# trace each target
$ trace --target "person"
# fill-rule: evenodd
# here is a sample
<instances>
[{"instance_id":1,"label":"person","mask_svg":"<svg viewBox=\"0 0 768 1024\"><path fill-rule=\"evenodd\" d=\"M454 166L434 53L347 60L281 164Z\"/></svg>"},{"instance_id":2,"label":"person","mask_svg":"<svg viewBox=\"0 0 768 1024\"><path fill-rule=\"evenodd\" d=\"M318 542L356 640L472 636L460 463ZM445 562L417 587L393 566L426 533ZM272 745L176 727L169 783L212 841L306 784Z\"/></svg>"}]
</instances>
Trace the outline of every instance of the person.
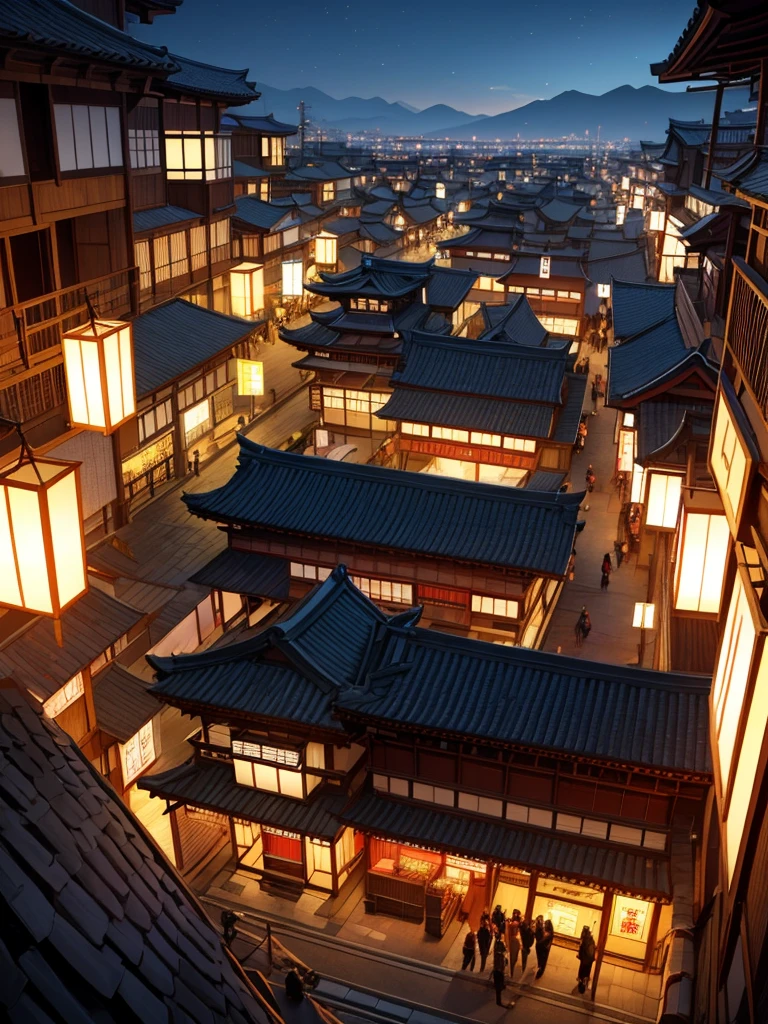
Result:
<instances>
[{"instance_id":1,"label":"person","mask_svg":"<svg viewBox=\"0 0 768 1024\"><path fill-rule=\"evenodd\" d=\"M629 546L626 540L621 544L622 563L625 560L629 561Z\"/></svg>"},{"instance_id":2,"label":"person","mask_svg":"<svg viewBox=\"0 0 768 1024\"><path fill-rule=\"evenodd\" d=\"M480 956L480 972L485 972L487 958L491 947L492 936L490 926L490 919L486 913L481 917L481 922L477 932L477 944Z\"/></svg>"},{"instance_id":3,"label":"person","mask_svg":"<svg viewBox=\"0 0 768 1024\"><path fill-rule=\"evenodd\" d=\"M463 956L462 969L464 972L469 966L470 971L474 971L475 965L476 940L474 931L470 928L465 938L462 949Z\"/></svg>"},{"instance_id":4,"label":"person","mask_svg":"<svg viewBox=\"0 0 768 1024\"><path fill-rule=\"evenodd\" d=\"M591 620L585 605L583 607L575 627L576 645L580 647L589 634L591 627Z\"/></svg>"},{"instance_id":5,"label":"person","mask_svg":"<svg viewBox=\"0 0 768 1024\"><path fill-rule=\"evenodd\" d=\"M575 570L576 552L574 548L572 550L567 567L567 576L570 581L573 581L575 574Z\"/></svg>"},{"instance_id":6,"label":"person","mask_svg":"<svg viewBox=\"0 0 768 1024\"><path fill-rule=\"evenodd\" d=\"M597 382L594 381L591 388L591 392L592 410L591 415L596 417L597 413L598 401L600 395L600 391Z\"/></svg>"},{"instance_id":7,"label":"person","mask_svg":"<svg viewBox=\"0 0 768 1024\"><path fill-rule=\"evenodd\" d=\"M589 927L585 925L582 930L579 948L577 955L579 961L578 978L578 988L580 993L584 993L590 978L592 968L596 955L596 947L595 942Z\"/></svg>"},{"instance_id":8,"label":"person","mask_svg":"<svg viewBox=\"0 0 768 1024\"><path fill-rule=\"evenodd\" d=\"M506 924L506 916L505 911L503 911L500 904L497 904L492 915L492 922L496 930L498 937L504 939Z\"/></svg>"},{"instance_id":9,"label":"person","mask_svg":"<svg viewBox=\"0 0 768 1024\"><path fill-rule=\"evenodd\" d=\"M552 944L554 939L554 932L551 920L546 920L543 925L541 937L536 939L536 954L538 967L535 978L539 979L545 971Z\"/></svg>"},{"instance_id":10,"label":"person","mask_svg":"<svg viewBox=\"0 0 768 1024\"><path fill-rule=\"evenodd\" d=\"M503 939L498 938L494 944L492 978L494 987L496 994L496 1004L502 1006L501 994L505 987L505 969L507 964L506 949Z\"/></svg>"},{"instance_id":11,"label":"person","mask_svg":"<svg viewBox=\"0 0 768 1024\"><path fill-rule=\"evenodd\" d=\"M620 568L624 557L624 546L622 542L617 539L614 543L614 550L616 558L617 565L617 569Z\"/></svg>"},{"instance_id":12,"label":"person","mask_svg":"<svg viewBox=\"0 0 768 1024\"><path fill-rule=\"evenodd\" d=\"M586 472L585 476L586 486L589 493L593 492L596 481L596 476L593 467L590 463Z\"/></svg>"},{"instance_id":13,"label":"person","mask_svg":"<svg viewBox=\"0 0 768 1024\"><path fill-rule=\"evenodd\" d=\"M535 920L533 929L534 933L535 942L538 942L543 937L544 927L544 919L542 915L538 915ZM586 612L586 609L582 610Z\"/></svg>"},{"instance_id":14,"label":"person","mask_svg":"<svg viewBox=\"0 0 768 1024\"><path fill-rule=\"evenodd\" d=\"M521 969L524 976L527 968L527 963L531 948L533 947L535 940L534 932L529 921L522 917L520 925L521 951Z\"/></svg>"},{"instance_id":15,"label":"person","mask_svg":"<svg viewBox=\"0 0 768 1024\"><path fill-rule=\"evenodd\" d=\"M508 923L508 949L509 969L510 979L512 978L521 947L520 932L520 911L515 911L512 918ZM517 918L514 917L517 913Z\"/></svg>"},{"instance_id":16,"label":"person","mask_svg":"<svg viewBox=\"0 0 768 1024\"><path fill-rule=\"evenodd\" d=\"M605 303L604 299L600 302L598 311L600 316L601 320L607 317L607 313L608 311L606 301Z\"/></svg>"},{"instance_id":17,"label":"person","mask_svg":"<svg viewBox=\"0 0 768 1024\"><path fill-rule=\"evenodd\" d=\"M601 582L600 584L601 590L607 590L610 580L610 575L612 571L612 564L610 554L606 553L603 559L601 569Z\"/></svg>"}]
</instances>

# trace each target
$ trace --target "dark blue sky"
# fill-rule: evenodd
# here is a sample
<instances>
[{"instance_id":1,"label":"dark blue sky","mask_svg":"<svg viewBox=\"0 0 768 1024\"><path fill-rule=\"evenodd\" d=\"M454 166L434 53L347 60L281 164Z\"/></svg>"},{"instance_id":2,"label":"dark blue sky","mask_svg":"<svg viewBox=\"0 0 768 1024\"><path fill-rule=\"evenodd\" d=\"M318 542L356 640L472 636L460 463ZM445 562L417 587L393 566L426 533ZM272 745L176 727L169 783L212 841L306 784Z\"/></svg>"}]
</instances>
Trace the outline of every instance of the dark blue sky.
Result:
<instances>
[{"instance_id":1,"label":"dark blue sky","mask_svg":"<svg viewBox=\"0 0 768 1024\"><path fill-rule=\"evenodd\" d=\"M284 4L259 0L186 0L176 15L157 18L153 26L135 29L137 35L193 58L233 67L250 67L253 79L281 88L313 85L337 97L378 95L424 107L440 101L473 113L497 113L537 98L548 98L568 88L599 94L622 84L654 84L648 65L667 56L694 9L694 0L588 0L584 3L561 0L506 0L474 3L463 0L325 0L291 0Z\"/></svg>"}]
</instances>

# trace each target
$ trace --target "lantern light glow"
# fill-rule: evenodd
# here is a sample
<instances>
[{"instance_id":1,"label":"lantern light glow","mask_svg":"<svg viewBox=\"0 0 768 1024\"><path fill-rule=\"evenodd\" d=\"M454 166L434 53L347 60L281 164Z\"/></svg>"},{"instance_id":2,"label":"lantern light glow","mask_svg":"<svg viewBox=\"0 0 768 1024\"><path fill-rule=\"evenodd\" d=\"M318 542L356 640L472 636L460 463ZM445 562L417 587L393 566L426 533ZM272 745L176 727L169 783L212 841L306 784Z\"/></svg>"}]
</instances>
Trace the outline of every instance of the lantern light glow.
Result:
<instances>
[{"instance_id":1,"label":"lantern light glow","mask_svg":"<svg viewBox=\"0 0 768 1024\"><path fill-rule=\"evenodd\" d=\"M230 271L230 285L232 313L237 316L248 318L252 317L264 308L264 274L263 265L251 262L244 262Z\"/></svg>"},{"instance_id":2,"label":"lantern light glow","mask_svg":"<svg viewBox=\"0 0 768 1024\"><path fill-rule=\"evenodd\" d=\"M655 607L654 603L640 602L636 602L634 606L633 627L644 629L652 629L654 621Z\"/></svg>"},{"instance_id":3,"label":"lantern light glow","mask_svg":"<svg viewBox=\"0 0 768 1024\"><path fill-rule=\"evenodd\" d=\"M106 435L110 434L136 413L132 331L130 324L120 321L107 321L94 318L91 322L64 334L62 341L71 424L77 427L101 431Z\"/></svg>"},{"instance_id":4,"label":"lantern light glow","mask_svg":"<svg viewBox=\"0 0 768 1024\"><path fill-rule=\"evenodd\" d=\"M57 617L88 589L85 564L85 546L82 523L82 508L78 478L79 464L44 458L32 459L28 451L14 467L0 474L0 605L22 609L29 612Z\"/></svg>"},{"instance_id":5,"label":"lantern light glow","mask_svg":"<svg viewBox=\"0 0 768 1024\"><path fill-rule=\"evenodd\" d=\"M262 396L264 392L264 371L263 362L243 359L237 359L237 378L238 396Z\"/></svg>"},{"instance_id":6,"label":"lantern light glow","mask_svg":"<svg viewBox=\"0 0 768 1024\"><path fill-rule=\"evenodd\" d=\"M324 266L331 266L335 267L337 263L337 237L327 232L321 232L315 240L315 263Z\"/></svg>"}]
</instances>

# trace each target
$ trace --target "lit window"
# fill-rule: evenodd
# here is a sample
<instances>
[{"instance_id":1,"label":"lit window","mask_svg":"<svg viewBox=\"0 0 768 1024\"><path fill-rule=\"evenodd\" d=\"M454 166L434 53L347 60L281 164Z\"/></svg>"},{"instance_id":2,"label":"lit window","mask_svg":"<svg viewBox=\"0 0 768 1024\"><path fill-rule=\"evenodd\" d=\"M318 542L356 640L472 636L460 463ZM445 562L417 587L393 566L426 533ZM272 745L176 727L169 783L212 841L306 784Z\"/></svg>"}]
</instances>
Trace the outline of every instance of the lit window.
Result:
<instances>
[{"instance_id":1,"label":"lit window","mask_svg":"<svg viewBox=\"0 0 768 1024\"><path fill-rule=\"evenodd\" d=\"M151 720L145 725L125 744L120 744L120 750L123 772L123 784L126 786L142 772L155 758L153 724Z\"/></svg>"},{"instance_id":2,"label":"lit window","mask_svg":"<svg viewBox=\"0 0 768 1024\"><path fill-rule=\"evenodd\" d=\"M241 740L232 740L232 754L262 760L288 767L295 768L300 765L300 755L298 751L292 750Z\"/></svg>"},{"instance_id":3,"label":"lit window","mask_svg":"<svg viewBox=\"0 0 768 1024\"><path fill-rule=\"evenodd\" d=\"M471 443L481 445L499 447L501 444L501 435L482 432L472 432L470 438Z\"/></svg>"},{"instance_id":4,"label":"lit window","mask_svg":"<svg viewBox=\"0 0 768 1024\"><path fill-rule=\"evenodd\" d=\"M327 182L323 184L322 191L322 202L326 203L334 200L336 191L334 182Z\"/></svg>"},{"instance_id":5,"label":"lit window","mask_svg":"<svg viewBox=\"0 0 768 1024\"><path fill-rule=\"evenodd\" d=\"M730 540L730 532L725 516L688 512L684 504L682 525L679 533L677 563L675 608L704 613L719 613L724 575Z\"/></svg>"},{"instance_id":6,"label":"lit window","mask_svg":"<svg viewBox=\"0 0 768 1024\"><path fill-rule=\"evenodd\" d=\"M611 294L611 288L610 284L597 284L597 293L598 297L603 298L609 298Z\"/></svg>"},{"instance_id":7,"label":"lit window","mask_svg":"<svg viewBox=\"0 0 768 1024\"><path fill-rule=\"evenodd\" d=\"M432 429L432 437L438 439L462 443L468 443L469 439L469 432L463 430L433 426Z\"/></svg>"},{"instance_id":8,"label":"lit window","mask_svg":"<svg viewBox=\"0 0 768 1024\"><path fill-rule=\"evenodd\" d=\"M374 601L389 603L412 605L412 585L357 576L353 576L352 581L361 591Z\"/></svg>"},{"instance_id":9,"label":"lit window","mask_svg":"<svg viewBox=\"0 0 768 1024\"><path fill-rule=\"evenodd\" d=\"M429 437L430 433L430 427L426 424L422 424L403 422L401 425L402 432L416 436L420 436Z\"/></svg>"},{"instance_id":10,"label":"lit window","mask_svg":"<svg viewBox=\"0 0 768 1024\"><path fill-rule=\"evenodd\" d=\"M650 481L646 513L646 526L668 529L674 529L677 521L682 482L682 477L653 472L650 476Z\"/></svg>"},{"instance_id":11,"label":"lit window","mask_svg":"<svg viewBox=\"0 0 768 1024\"><path fill-rule=\"evenodd\" d=\"M526 439L514 437L505 437L503 441L503 447L507 449L522 451L531 453L536 451L536 442L532 439Z\"/></svg>"},{"instance_id":12,"label":"lit window","mask_svg":"<svg viewBox=\"0 0 768 1024\"><path fill-rule=\"evenodd\" d=\"M55 718L84 694L84 683L82 675L79 671L76 675L44 702L43 709L50 718Z\"/></svg>"},{"instance_id":13,"label":"lit window","mask_svg":"<svg viewBox=\"0 0 768 1024\"><path fill-rule=\"evenodd\" d=\"M284 297L298 297L302 295L303 291L303 263L300 259L282 262L282 293Z\"/></svg>"},{"instance_id":14,"label":"lit window","mask_svg":"<svg viewBox=\"0 0 768 1024\"><path fill-rule=\"evenodd\" d=\"M519 604L517 601L472 594L471 603L472 612L480 614L485 614L497 616L505 618L516 619L519 617Z\"/></svg>"},{"instance_id":15,"label":"lit window","mask_svg":"<svg viewBox=\"0 0 768 1024\"><path fill-rule=\"evenodd\" d=\"M110 107L61 104L54 104L54 115L59 165L62 172L123 166L121 133L119 108L115 106Z\"/></svg>"},{"instance_id":16,"label":"lit window","mask_svg":"<svg viewBox=\"0 0 768 1024\"><path fill-rule=\"evenodd\" d=\"M733 521L737 521L740 514L748 468L747 454L738 435L726 402L721 394L718 402L712 439L710 458L713 472L723 504L730 513Z\"/></svg>"},{"instance_id":17,"label":"lit window","mask_svg":"<svg viewBox=\"0 0 768 1024\"><path fill-rule=\"evenodd\" d=\"M230 135L215 135L211 132L176 131L165 133L166 171L168 180L214 180L232 177L231 140Z\"/></svg>"},{"instance_id":18,"label":"lit window","mask_svg":"<svg viewBox=\"0 0 768 1024\"><path fill-rule=\"evenodd\" d=\"M335 266L337 262L337 238L333 235L321 233L315 240L315 262L320 265L325 266Z\"/></svg>"}]
</instances>

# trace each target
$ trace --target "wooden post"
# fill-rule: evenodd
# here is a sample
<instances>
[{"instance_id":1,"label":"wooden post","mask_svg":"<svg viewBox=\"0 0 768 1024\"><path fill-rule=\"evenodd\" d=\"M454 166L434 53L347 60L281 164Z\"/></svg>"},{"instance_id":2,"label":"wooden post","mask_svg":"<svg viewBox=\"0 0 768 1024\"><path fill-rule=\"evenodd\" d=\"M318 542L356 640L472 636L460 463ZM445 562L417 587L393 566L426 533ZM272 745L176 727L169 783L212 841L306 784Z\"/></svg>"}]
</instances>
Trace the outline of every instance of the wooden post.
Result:
<instances>
[{"instance_id":1,"label":"wooden post","mask_svg":"<svg viewBox=\"0 0 768 1024\"><path fill-rule=\"evenodd\" d=\"M712 124L704 180L704 187L709 189L711 182L714 158L714 154L719 126L724 86L724 82L719 82L717 86L715 100Z\"/></svg>"},{"instance_id":2,"label":"wooden post","mask_svg":"<svg viewBox=\"0 0 768 1024\"><path fill-rule=\"evenodd\" d=\"M526 920L530 922L532 918L535 897L538 881L538 872L532 871L530 875L528 896L526 904L525 915Z\"/></svg>"},{"instance_id":3,"label":"wooden post","mask_svg":"<svg viewBox=\"0 0 768 1024\"><path fill-rule=\"evenodd\" d=\"M181 840L176 817L177 812L177 808L173 808L169 814L172 843L174 856L176 860L176 866L179 871L182 871L184 866Z\"/></svg>"},{"instance_id":4,"label":"wooden post","mask_svg":"<svg viewBox=\"0 0 768 1024\"><path fill-rule=\"evenodd\" d=\"M611 917L613 912L613 891L609 889L604 893L603 907L600 926L597 941L596 939L597 952L590 994L590 998L594 1003L596 996L597 986L610 924Z\"/></svg>"}]
</instances>

